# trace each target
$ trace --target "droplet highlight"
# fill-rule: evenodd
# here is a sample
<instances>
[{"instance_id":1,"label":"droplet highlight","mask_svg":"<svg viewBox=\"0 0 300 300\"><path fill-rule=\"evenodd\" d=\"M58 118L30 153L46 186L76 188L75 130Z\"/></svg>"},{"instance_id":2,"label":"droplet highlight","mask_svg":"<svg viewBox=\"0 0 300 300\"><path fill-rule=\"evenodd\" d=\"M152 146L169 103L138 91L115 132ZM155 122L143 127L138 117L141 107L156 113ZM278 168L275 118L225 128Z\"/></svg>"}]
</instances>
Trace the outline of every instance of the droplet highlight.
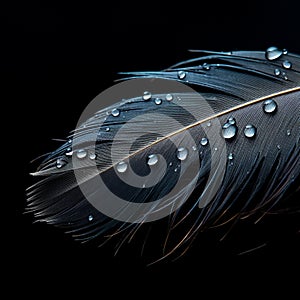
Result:
<instances>
[{"instance_id":1,"label":"droplet highlight","mask_svg":"<svg viewBox=\"0 0 300 300\"><path fill-rule=\"evenodd\" d=\"M186 159L188 155L188 150L184 147L179 147L177 151L177 158L182 161Z\"/></svg>"},{"instance_id":2,"label":"droplet highlight","mask_svg":"<svg viewBox=\"0 0 300 300\"><path fill-rule=\"evenodd\" d=\"M111 113L113 117L116 117L120 115L120 111L117 109L113 109Z\"/></svg>"},{"instance_id":3,"label":"droplet highlight","mask_svg":"<svg viewBox=\"0 0 300 300\"><path fill-rule=\"evenodd\" d=\"M275 113L277 109L277 104L273 99L269 99L265 101L264 100L263 107L263 111L266 113Z\"/></svg>"},{"instance_id":4,"label":"droplet highlight","mask_svg":"<svg viewBox=\"0 0 300 300\"><path fill-rule=\"evenodd\" d=\"M286 61L283 62L282 65L285 69L290 69L292 66L291 62L290 62L286 60Z\"/></svg>"},{"instance_id":5,"label":"droplet highlight","mask_svg":"<svg viewBox=\"0 0 300 300\"><path fill-rule=\"evenodd\" d=\"M180 80L181 78L181 80L185 78L186 76L186 72L181 70L182 71L178 71L177 75Z\"/></svg>"},{"instance_id":6,"label":"droplet highlight","mask_svg":"<svg viewBox=\"0 0 300 300\"><path fill-rule=\"evenodd\" d=\"M147 164L150 166L152 166L156 164L157 164L158 160L158 156L156 154L152 154L148 156Z\"/></svg>"},{"instance_id":7,"label":"droplet highlight","mask_svg":"<svg viewBox=\"0 0 300 300\"><path fill-rule=\"evenodd\" d=\"M165 97L167 101L172 101L173 99L173 95L171 94L167 94L166 97Z\"/></svg>"},{"instance_id":8,"label":"droplet highlight","mask_svg":"<svg viewBox=\"0 0 300 300\"><path fill-rule=\"evenodd\" d=\"M144 101L150 100L152 96L152 94L150 92L146 91L145 91L142 98L143 98Z\"/></svg>"},{"instance_id":9,"label":"droplet highlight","mask_svg":"<svg viewBox=\"0 0 300 300\"><path fill-rule=\"evenodd\" d=\"M244 130L244 135L248 138L253 138L257 135L256 134L257 131L255 126L249 124L248 126L247 124Z\"/></svg>"},{"instance_id":10,"label":"droplet highlight","mask_svg":"<svg viewBox=\"0 0 300 300\"><path fill-rule=\"evenodd\" d=\"M87 151L83 149L79 150L76 152L76 155L78 159L82 159L86 157L87 155Z\"/></svg>"},{"instance_id":11,"label":"droplet highlight","mask_svg":"<svg viewBox=\"0 0 300 300\"><path fill-rule=\"evenodd\" d=\"M160 105L162 103L162 99L158 98L157 97L154 101L156 105Z\"/></svg>"},{"instance_id":12,"label":"droplet highlight","mask_svg":"<svg viewBox=\"0 0 300 300\"><path fill-rule=\"evenodd\" d=\"M123 173L127 170L128 166L126 162L123 161L118 163L116 168L119 173Z\"/></svg>"},{"instance_id":13,"label":"droplet highlight","mask_svg":"<svg viewBox=\"0 0 300 300\"><path fill-rule=\"evenodd\" d=\"M201 139L200 143L202 146L206 146L208 143L208 139L204 137L204 138Z\"/></svg>"},{"instance_id":14,"label":"droplet highlight","mask_svg":"<svg viewBox=\"0 0 300 300\"><path fill-rule=\"evenodd\" d=\"M281 50L276 47L269 47L266 51L265 55L267 60L272 61L277 59L281 57L283 53L282 50Z\"/></svg>"}]
</instances>

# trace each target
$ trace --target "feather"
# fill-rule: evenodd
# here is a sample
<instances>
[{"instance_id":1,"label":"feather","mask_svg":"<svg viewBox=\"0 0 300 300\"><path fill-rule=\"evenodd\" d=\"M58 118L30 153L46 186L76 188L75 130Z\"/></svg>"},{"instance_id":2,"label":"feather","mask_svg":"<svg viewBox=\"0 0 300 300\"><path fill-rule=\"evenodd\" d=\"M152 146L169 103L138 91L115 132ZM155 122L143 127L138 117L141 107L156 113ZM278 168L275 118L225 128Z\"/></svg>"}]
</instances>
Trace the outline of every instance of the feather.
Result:
<instances>
[{"instance_id":1,"label":"feather","mask_svg":"<svg viewBox=\"0 0 300 300\"><path fill-rule=\"evenodd\" d=\"M82 241L110 238L120 236L118 247L133 237L140 228L167 220L167 228L163 250L165 256L193 241L196 235L206 229L255 215L258 220L276 208L289 209L288 195L299 190L300 162L300 56L271 46L267 51L245 51L223 52L195 51L199 56L161 71L123 73L118 92L110 90L103 97L113 99L114 104L97 110L89 108L80 120L78 126L61 146L46 157L32 175L38 178L37 182L27 190L27 211L33 213L37 221L45 222L62 228L76 239ZM298 212L299 205L292 209ZM115 102L127 96L125 100Z\"/></svg>"}]
</instances>

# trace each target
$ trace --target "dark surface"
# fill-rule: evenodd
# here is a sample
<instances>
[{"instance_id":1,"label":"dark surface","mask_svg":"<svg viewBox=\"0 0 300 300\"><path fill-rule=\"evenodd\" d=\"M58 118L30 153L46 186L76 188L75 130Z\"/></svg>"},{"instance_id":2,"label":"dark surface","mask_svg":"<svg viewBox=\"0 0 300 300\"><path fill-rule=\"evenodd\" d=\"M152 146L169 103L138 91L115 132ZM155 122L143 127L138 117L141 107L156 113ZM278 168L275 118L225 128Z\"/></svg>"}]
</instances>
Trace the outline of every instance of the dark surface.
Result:
<instances>
[{"instance_id":1,"label":"dark surface","mask_svg":"<svg viewBox=\"0 0 300 300\"><path fill-rule=\"evenodd\" d=\"M109 6L76 4L60 4L25 1L21 4L12 4L8 10L1 10L2 27L1 72L5 94L5 114L12 116L16 127L10 136L17 136L17 144L11 147L17 150L19 158L13 174L15 188L10 190L11 195L6 200L13 204L15 220L8 223L6 228L13 228L9 241L4 240L5 247L9 252L9 265L12 276L10 282L18 286L24 283L23 293L30 296L36 295L36 288L41 286L44 295L59 294L58 289L63 287L62 291L76 295L79 290L88 297L94 293L100 298L104 290L115 294L143 296L152 294L158 298L160 286L169 294L182 290L189 300L189 292L196 292L197 298L229 293L242 298L252 292L254 296L260 296L259 287L268 292L282 291L286 294L297 289L299 281L299 216L273 216L255 227L243 222L224 242L219 242L219 233L212 231L203 234L186 255L174 262L163 262L150 267L145 267L145 259L140 257L133 244L128 246L115 257L110 246L98 248L78 244L59 230L44 224L32 224L32 216L23 214L25 203L24 191L34 180L27 175L32 169L29 162L41 154L54 150L59 143L53 142L52 138L64 138L73 129L82 110L99 93L112 85L119 71L159 70L192 56L187 49L206 49L216 51L245 50L264 50L272 44L300 54L298 12L297 4L282 2L277 5L249 2L233 12L234 4L193 5L183 2L169 6L146 2L131 6L126 2ZM265 244L266 246L242 255L237 254ZM236 286L242 287L241 294L237 291ZM143 290L137 293L137 286ZM114 288L107 287L110 282Z\"/></svg>"}]
</instances>

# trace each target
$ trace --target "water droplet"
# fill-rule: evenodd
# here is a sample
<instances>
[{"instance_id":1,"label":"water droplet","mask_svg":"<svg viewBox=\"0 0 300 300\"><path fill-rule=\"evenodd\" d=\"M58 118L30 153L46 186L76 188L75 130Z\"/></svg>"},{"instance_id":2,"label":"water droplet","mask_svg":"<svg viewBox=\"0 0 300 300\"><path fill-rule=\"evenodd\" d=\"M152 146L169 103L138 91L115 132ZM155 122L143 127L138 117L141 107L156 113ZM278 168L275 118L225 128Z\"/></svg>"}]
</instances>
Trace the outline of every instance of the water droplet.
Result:
<instances>
[{"instance_id":1,"label":"water droplet","mask_svg":"<svg viewBox=\"0 0 300 300\"><path fill-rule=\"evenodd\" d=\"M232 125L235 125L236 123L236 122L235 118L231 116L228 120L227 122Z\"/></svg>"},{"instance_id":2,"label":"water droplet","mask_svg":"<svg viewBox=\"0 0 300 300\"><path fill-rule=\"evenodd\" d=\"M167 94L166 97L165 97L167 101L172 101L173 99L173 95L171 94Z\"/></svg>"},{"instance_id":3,"label":"water droplet","mask_svg":"<svg viewBox=\"0 0 300 300\"><path fill-rule=\"evenodd\" d=\"M142 188L145 188L147 186L144 184L143 183Z\"/></svg>"},{"instance_id":4,"label":"water droplet","mask_svg":"<svg viewBox=\"0 0 300 300\"><path fill-rule=\"evenodd\" d=\"M162 99L158 98L157 97L154 101L156 105L160 105L162 103Z\"/></svg>"},{"instance_id":5,"label":"water droplet","mask_svg":"<svg viewBox=\"0 0 300 300\"><path fill-rule=\"evenodd\" d=\"M256 127L252 125L246 125L245 129L244 130L244 134L247 138L251 138L255 137L256 133Z\"/></svg>"},{"instance_id":6,"label":"water droplet","mask_svg":"<svg viewBox=\"0 0 300 300\"><path fill-rule=\"evenodd\" d=\"M87 155L87 151L83 149L79 150L76 152L76 154L77 158L82 159L86 157Z\"/></svg>"},{"instance_id":7,"label":"water droplet","mask_svg":"<svg viewBox=\"0 0 300 300\"><path fill-rule=\"evenodd\" d=\"M206 146L208 143L208 139L204 137L204 138L201 139L200 143L202 146Z\"/></svg>"},{"instance_id":8,"label":"water droplet","mask_svg":"<svg viewBox=\"0 0 300 300\"><path fill-rule=\"evenodd\" d=\"M144 99L142 100L148 101L146 100L150 100L152 96L150 92L146 91L145 91L142 98Z\"/></svg>"},{"instance_id":9,"label":"water droplet","mask_svg":"<svg viewBox=\"0 0 300 300\"><path fill-rule=\"evenodd\" d=\"M233 153L229 153L228 158L229 160L233 160Z\"/></svg>"},{"instance_id":10,"label":"water droplet","mask_svg":"<svg viewBox=\"0 0 300 300\"><path fill-rule=\"evenodd\" d=\"M116 169L117 167L117 171L120 173L124 173L127 169L128 166L126 162L122 161L118 163Z\"/></svg>"},{"instance_id":11,"label":"water droplet","mask_svg":"<svg viewBox=\"0 0 300 300\"><path fill-rule=\"evenodd\" d=\"M182 71L178 71L177 75L180 80L181 78L181 80L185 78L186 76L186 72L181 70Z\"/></svg>"},{"instance_id":12,"label":"water droplet","mask_svg":"<svg viewBox=\"0 0 300 300\"><path fill-rule=\"evenodd\" d=\"M281 148L281 147L278 143L277 148L279 151Z\"/></svg>"},{"instance_id":13,"label":"water droplet","mask_svg":"<svg viewBox=\"0 0 300 300\"><path fill-rule=\"evenodd\" d=\"M282 73L281 72L280 70L276 68L274 71L274 73L277 77L278 76Z\"/></svg>"},{"instance_id":14,"label":"water droplet","mask_svg":"<svg viewBox=\"0 0 300 300\"><path fill-rule=\"evenodd\" d=\"M110 130L109 126L108 128L107 126L105 129L106 132L109 132Z\"/></svg>"},{"instance_id":15,"label":"water droplet","mask_svg":"<svg viewBox=\"0 0 300 300\"><path fill-rule=\"evenodd\" d=\"M263 109L265 113L272 113L276 112L277 108L277 104L273 99L269 99L265 101L264 101L263 105Z\"/></svg>"},{"instance_id":16,"label":"water droplet","mask_svg":"<svg viewBox=\"0 0 300 300\"><path fill-rule=\"evenodd\" d=\"M120 115L120 111L117 109L113 109L111 113L112 115L112 116L116 117Z\"/></svg>"},{"instance_id":17,"label":"water droplet","mask_svg":"<svg viewBox=\"0 0 300 300\"><path fill-rule=\"evenodd\" d=\"M91 215L88 216L88 221L90 221L90 222L95 218Z\"/></svg>"},{"instance_id":18,"label":"water droplet","mask_svg":"<svg viewBox=\"0 0 300 300\"><path fill-rule=\"evenodd\" d=\"M277 47L269 47L266 51L265 55L266 55L267 60L272 61L277 59L281 57L283 53L281 49L280 51Z\"/></svg>"},{"instance_id":19,"label":"water droplet","mask_svg":"<svg viewBox=\"0 0 300 300\"><path fill-rule=\"evenodd\" d=\"M177 158L182 161L186 159L188 155L188 151L187 149L183 147L179 147L177 151Z\"/></svg>"},{"instance_id":20,"label":"water droplet","mask_svg":"<svg viewBox=\"0 0 300 300\"><path fill-rule=\"evenodd\" d=\"M282 51L284 55L287 55L288 54L288 50L287 49L283 49Z\"/></svg>"},{"instance_id":21,"label":"water droplet","mask_svg":"<svg viewBox=\"0 0 300 300\"><path fill-rule=\"evenodd\" d=\"M68 156L72 156L73 154L72 148L70 147L69 146L66 150L66 151L65 155Z\"/></svg>"},{"instance_id":22,"label":"water droplet","mask_svg":"<svg viewBox=\"0 0 300 300\"><path fill-rule=\"evenodd\" d=\"M213 149L216 151L219 149L216 147Z\"/></svg>"},{"instance_id":23,"label":"water droplet","mask_svg":"<svg viewBox=\"0 0 300 300\"><path fill-rule=\"evenodd\" d=\"M196 146L192 146L193 151L196 151L197 149L197 147Z\"/></svg>"},{"instance_id":24,"label":"water droplet","mask_svg":"<svg viewBox=\"0 0 300 300\"><path fill-rule=\"evenodd\" d=\"M177 172L178 168L176 168L175 167L174 172Z\"/></svg>"},{"instance_id":25,"label":"water droplet","mask_svg":"<svg viewBox=\"0 0 300 300\"><path fill-rule=\"evenodd\" d=\"M92 153L89 154L89 158L92 160L96 159L96 154L92 152Z\"/></svg>"},{"instance_id":26,"label":"water droplet","mask_svg":"<svg viewBox=\"0 0 300 300\"><path fill-rule=\"evenodd\" d=\"M286 133L287 133L287 136L290 136L291 134L291 130L288 129Z\"/></svg>"},{"instance_id":27,"label":"water droplet","mask_svg":"<svg viewBox=\"0 0 300 300\"><path fill-rule=\"evenodd\" d=\"M209 122L211 121L207 122L207 127L210 127L211 126L211 122Z\"/></svg>"},{"instance_id":28,"label":"water droplet","mask_svg":"<svg viewBox=\"0 0 300 300\"><path fill-rule=\"evenodd\" d=\"M233 138L236 134L237 132L237 128L236 126L229 123L225 123L222 128L222 135L225 139L229 139Z\"/></svg>"},{"instance_id":29,"label":"water droplet","mask_svg":"<svg viewBox=\"0 0 300 300\"><path fill-rule=\"evenodd\" d=\"M173 164L173 162L170 162L169 164L170 168Z\"/></svg>"},{"instance_id":30,"label":"water droplet","mask_svg":"<svg viewBox=\"0 0 300 300\"><path fill-rule=\"evenodd\" d=\"M148 156L147 164L150 166L151 166L155 165L158 161L158 156L156 154L152 154Z\"/></svg>"},{"instance_id":31,"label":"water droplet","mask_svg":"<svg viewBox=\"0 0 300 300\"><path fill-rule=\"evenodd\" d=\"M69 138L68 143L71 144L72 142L71 138L70 140Z\"/></svg>"},{"instance_id":32,"label":"water droplet","mask_svg":"<svg viewBox=\"0 0 300 300\"><path fill-rule=\"evenodd\" d=\"M60 158L58 158L56 162L56 168L60 169L61 168L67 164L68 163L64 160Z\"/></svg>"},{"instance_id":33,"label":"water droplet","mask_svg":"<svg viewBox=\"0 0 300 300\"><path fill-rule=\"evenodd\" d=\"M203 63L203 66L202 64L203 69L208 70L210 70L210 65L207 63Z\"/></svg>"},{"instance_id":34,"label":"water droplet","mask_svg":"<svg viewBox=\"0 0 300 300\"><path fill-rule=\"evenodd\" d=\"M292 66L291 62L290 62L286 60L286 61L283 62L282 65L285 69L290 69Z\"/></svg>"}]
</instances>

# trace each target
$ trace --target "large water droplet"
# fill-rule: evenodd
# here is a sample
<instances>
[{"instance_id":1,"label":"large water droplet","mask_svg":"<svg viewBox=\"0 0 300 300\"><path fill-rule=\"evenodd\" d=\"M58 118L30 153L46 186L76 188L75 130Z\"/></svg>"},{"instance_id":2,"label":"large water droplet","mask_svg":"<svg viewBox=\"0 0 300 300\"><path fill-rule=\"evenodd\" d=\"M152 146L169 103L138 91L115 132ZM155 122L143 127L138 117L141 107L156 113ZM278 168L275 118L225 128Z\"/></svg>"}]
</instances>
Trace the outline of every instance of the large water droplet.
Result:
<instances>
[{"instance_id":1,"label":"large water droplet","mask_svg":"<svg viewBox=\"0 0 300 300\"><path fill-rule=\"evenodd\" d=\"M277 77L278 76L282 73L281 72L277 67L274 71L274 73Z\"/></svg>"},{"instance_id":2,"label":"large water droplet","mask_svg":"<svg viewBox=\"0 0 300 300\"><path fill-rule=\"evenodd\" d=\"M230 139L234 137L236 135L237 131L237 127L234 125L229 123L225 123L222 128L222 136L226 139Z\"/></svg>"},{"instance_id":3,"label":"large water droplet","mask_svg":"<svg viewBox=\"0 0 300 300\"><path fill-rule=\"evenodd\" d=\"M206 146L208 143L208 139L204 137L204 138L201 139L200 143L202 146Z\"/></svg>"},{"instance_id":4,"label":"large water droplet","mask_svg":"<svg viewBox=\"0 0 300 300\"><path fill-rule=\"evenodd\" d=\"M124 173L127 169L128 166L126 162L122 161L121 163L120 161L117 165L117 167L116 167L118 172L120 173Z\"/></svg>"},{"instance_id":5,"label":"large water droplet","mask_svg":"<svg viewBox=\"0 0 300 300\"><path fill-rule=\"evenodd\" d=\"M162 103L162 99L158 98L157 97L154 101L156 105L160 105Z\"/></svg>"},{"instance_id":6,"label":"large water droplet","mask_svg":"<svg viewBox=\"0 0 300 300\"><path fill-rule=\"evenodd\" d=\"M56 162L56 168L60 169L61 168L67 164L67 162L61 158L58 158Z\"/></svg>"},{"instance_id":7,"label":"large water droplet","mask_svg":"<svg viewBox=\"0 0 300 300\"><path fill-rule=\"evenodd\" d=\"M93 215L89 215L88 217L88 221L90 221L90 222L94 219Z\"/></svg>"},{"instance_id":8,"label":"large water droplet","mask_svg":"<svg viewBox=\"0 0 300 300\"><path fill-rule=\"evenodd\" d=\"M181 70L182 71L178 71L177 75L180 80L181 78L181 80L185 78L186 76L186 72Z\"/></svg>"},{"instance_id":9,"label":"large water droplet","mask_svg":"<svg viewBox=\"0 0 300 300\"><path fill-rule=\"evenodd\" d=\"M270 61L276 60L277 59L281 57L283 53L282 50L281 50L276 47L269 47L266 51L265 56L266 54L266 58Z\"/></svg>"},{"instance_id":10,"label":"large water droplet","mask_svg":"<svg viewBox=\"0 0 300 300\"><path fill-rule=\"evenodd\" d=\"M158 161L158 156L156 154L152 154L148 156L147 164L150 166L151 166L155 165Z\"/></svg>"},{"instance_id":11,"label":"large water droplet","mask_svg":"<svg viewBox=\"0 0 300 300\"><path fill-rule=\"evenodd\" d=\"M179 147L177 151L177 158L182 161L186 159L188 155L188 150L184 147Z\"/></svg>"},{"instance_id":12,"label":"large water droplet","mask_svg":"<svg viewBox=\"0 0 300 300\"><path fill-rule=\"evenodd\" d=\"M165 97L167 101L172 101L173 99L173 95L171 94L167 94L166 97Z\"/></svg>"},{"instance_id":13,"label":"large water droplet","mask_svg":"<svg viewBox=\"0 0 300 300\"><path fill-rule=\"evenodd\" d=\"M87 155L87 151L83 149L79 150L76 152L76 154L77 158L82 159L86 157Z\"/></svg>"},{"instance_id":14,"label":"large water droplet","mask_svg":"<svg viewBox=\"0 0 300 300\"><path fill-rule=\"evenodd\" d=\"M255 137L256 133L256 127L252 125L249 124L248 126L247 124L244 130L244 134L247 138L251 138Z\"/></svg>"},{"instance_id":15,"label":"large water droplet","mask_svg":"<svg viewBox=\"0 0 300 300\"><path fill-rule=\"evenodd\" d=\"M290 69L292 66L291 62L290 62L286 60L286 61L283 62L282 65L285 69Z\"/></svg>"},{"instance_id":16,"label":"large water droplet","mask_svg":"<svg viewBox=\"0 0 300 300\"><path fill-rule=\"evenodd\" d=\"M150 100L152 96L150 92L146 91L145 91L142 98L144 99L142 100L148 101L146 100Z\"/></svg>"},{"instance_id":17,"label":"large water droplet","mask_svg":"<svg viewBox=\"0 0 300 300\"><path fill-rule=\"evenodd\" d=\"M273 99L269 99L265 101L264 101L263 105L263 109L265 113L272 113L276 112L277 108L277 104Z\"/></svg>"},{"instance_id":18,"label":"large water droplet","mask_svg":"<svg viewBox=\"0 0 300 300\"><path fill-rule=\"evenodd\" d=\"M117 109L113 109L111 113L112 115L112 116L116 117L120 115L120 111Z\"/></svg>"}]
</instances>

